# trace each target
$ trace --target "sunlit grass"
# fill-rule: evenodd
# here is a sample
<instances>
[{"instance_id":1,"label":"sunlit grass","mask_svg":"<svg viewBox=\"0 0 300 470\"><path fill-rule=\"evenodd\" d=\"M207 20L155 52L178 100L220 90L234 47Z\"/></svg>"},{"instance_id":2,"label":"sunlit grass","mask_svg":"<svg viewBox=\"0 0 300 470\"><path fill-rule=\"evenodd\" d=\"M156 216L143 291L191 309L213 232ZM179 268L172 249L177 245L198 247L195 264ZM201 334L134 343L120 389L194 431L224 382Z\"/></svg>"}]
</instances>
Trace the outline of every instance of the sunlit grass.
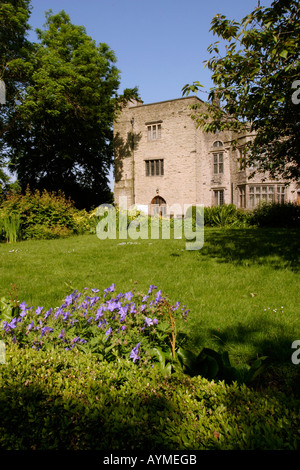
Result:
<instances>
[{"instance_id":1,"label":"sunlit grass","mask_svg":"<svg viewBox=\"0 0 300 470\"><path fill-rule=\"evenodd\" d=\"M119 293L134 288L144 292L152 284L157 285L172 302L179 301L190 309L187 326L191 339L191 346L197 350L205 346L228 350L235 362L249 361L259 355L267 354L277 360L290 361L292 340L300 339L300 321L299 230L233 230L207 229L204 246L200 251L186 251L184 240L100 240L94 235L79 236L66 239L31 241L0 245L1 276L0 296L8 297L12 284L16 286L19 300L34 306L52 307L59 306L66 295L76 289L81 290L85 287L104 289L114 282Z\"/></svg>"}]
</instances>

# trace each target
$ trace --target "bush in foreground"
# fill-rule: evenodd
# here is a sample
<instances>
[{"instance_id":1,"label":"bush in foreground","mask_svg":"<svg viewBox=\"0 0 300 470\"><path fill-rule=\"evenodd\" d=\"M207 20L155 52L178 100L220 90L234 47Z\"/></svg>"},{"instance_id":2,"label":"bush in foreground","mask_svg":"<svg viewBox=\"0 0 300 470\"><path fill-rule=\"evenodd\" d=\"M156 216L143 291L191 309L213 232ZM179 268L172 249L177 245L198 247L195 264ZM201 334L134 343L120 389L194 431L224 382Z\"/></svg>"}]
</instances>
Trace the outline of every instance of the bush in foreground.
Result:
<instances>
[{"instance_id":1,"label":"bush in foreground","mask_svg":"<svg viewBox=\"0 0 300 470\"><path fill-rule=\"evenodd\" d=\"M156 367L148 369L138 366L129 360L120 359L113 363L99 361L95 354L83 354L75 349L68 351L37 351L30 348L21 348L9 341L7 345L6 364L0 365L0 450L121 450L131 452L135 450L151 451L158 450L230 450L265 449L274 450L299 448L300 438L299 402L289 397L266 390L263 394L250 390L247 386L210 381L203 378L177 374L164 378Z\"/></svg>"},{"instance_id":2,"label":"bush in foreground","mask_svg":"<svg viewBox=\"0 0 300 470\"><path fill-rule=\"evenodd\" d=\"M42 307L32 308L23 303L14 305L1 300L1 337L6 346L6 362L0 365L0 450L130 450L265 449L299 449L299 400L270 390L260 393L233 379L235 375L226 357L206 348L197 355L185 349L186 332L180 331L188 315L186 307L179 304L171 305L156 286L150 286L146 295L136 292L116 293L113 284L100 296L98 289L87 289L84 296L76 291L66 297L60 307L46 311ZM255 377L262 367L259 362L246 370ZM222 380L224 374L228 380Z\"/></svg>"},{"instance_id":3,"label":"bush in foreground","mask_svg":"<svg viewBox=\"0 0 300 470\"><path fill-rule=\"evenodd\" d=\"M147 368L158 364L163 375L170 375L180 370L191 376L201 375L209 379L225 379L229 382L235 380L250 382L264 371L268 358L264 357L258 358L251 366L233 367L226 352L221 354L211 349L203 348L199 354L186 348L187 335L183 328L189 310L178 301L173 306L156 286L151 284L146 294L133 291L122 293L116 293L114 283L101 294L97 288L87 289L83 295L76 290L65 298L61 306L44 311L42 306L35 308L27 306L25 302L19 304L16 299L12 302L2 298L0 302L0 319L2 319L2 328L0 338L9 338L21 347L30 347L37 350L68 350L77 348L84 353L95 353L100 360L114 361L120 358L131 359Z\"/></svg>"}]
</instances>

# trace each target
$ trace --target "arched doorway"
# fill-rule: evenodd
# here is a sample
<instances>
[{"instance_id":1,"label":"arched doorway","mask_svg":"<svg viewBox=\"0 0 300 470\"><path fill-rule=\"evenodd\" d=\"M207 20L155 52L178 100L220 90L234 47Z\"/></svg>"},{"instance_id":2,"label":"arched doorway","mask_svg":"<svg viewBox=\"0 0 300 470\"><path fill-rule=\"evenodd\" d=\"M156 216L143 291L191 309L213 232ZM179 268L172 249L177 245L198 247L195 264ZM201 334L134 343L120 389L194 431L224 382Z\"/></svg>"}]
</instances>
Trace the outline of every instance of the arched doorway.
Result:
<instances>
[{"instance_id":1,"label":"arched doorway","mask_svg":"<svg viewBox=\"0 0 300 470\"><path fill-rule=\"evenodd\" d=\"M155 196L152 200L151 202L150 209L150 214L156 216L165 216L167 211L166 202L163 198L159 196Z\"/></svg>"}]
</instances>

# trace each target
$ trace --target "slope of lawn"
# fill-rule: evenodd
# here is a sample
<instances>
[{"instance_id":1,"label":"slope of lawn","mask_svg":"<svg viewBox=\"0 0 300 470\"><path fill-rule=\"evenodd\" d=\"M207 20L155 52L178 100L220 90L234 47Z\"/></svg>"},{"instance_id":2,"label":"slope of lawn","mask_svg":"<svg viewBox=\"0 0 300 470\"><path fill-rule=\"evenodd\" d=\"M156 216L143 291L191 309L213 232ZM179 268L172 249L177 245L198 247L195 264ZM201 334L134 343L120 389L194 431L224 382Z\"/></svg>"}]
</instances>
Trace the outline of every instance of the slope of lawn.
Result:
<instances>
[{"instance_id":1,"label":"slope of lawn","mask_svg":"<svg viewBox=\"0 0 300 470\"><path fill-rule=\"evenodd\" d=\"M299 230L253 229L206 229L204 247L198 251L185 250L185 240L100 240L94 235L79 236L65 239L28 241L14 244L1 244L0 249L1 276L0 285L0 297L8 297L13 285L19 300L35 307L40 306L47 308L59 306L66 295L76 289L81 290L85 287L103 289L114 283L119 293L133 288L143 292L154 283L174 303L179 301L190 309L187 326L193 346L197 349L204 345L228 350L236 361L250 360L258 355L270 355L277 360L287 360L291 355L291 343L300 337L300 320Z\"/></svg>"}]
</instances>

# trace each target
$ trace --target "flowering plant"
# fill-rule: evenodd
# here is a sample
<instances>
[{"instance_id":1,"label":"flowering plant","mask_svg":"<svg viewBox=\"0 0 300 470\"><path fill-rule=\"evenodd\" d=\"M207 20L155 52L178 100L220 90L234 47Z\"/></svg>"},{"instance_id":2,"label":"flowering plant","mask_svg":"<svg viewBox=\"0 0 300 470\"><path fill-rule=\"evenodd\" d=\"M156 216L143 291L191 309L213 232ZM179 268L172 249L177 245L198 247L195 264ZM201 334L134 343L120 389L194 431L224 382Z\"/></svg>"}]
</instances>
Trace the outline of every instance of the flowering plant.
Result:
<instances>
[{"instance_id":1,"label":"flowering plant","mask_svg":"<svg viewBox=\"0 0 300 470\"><path fill-rule=\"evenodd\" d=\"M181 316L182 322L186 320L188 310L178 302L173 306L156 286L151 284L146 295L131 291L124 293L116 293L114 283L105 289L103 295L99 295L99 289L91 289L85 288L85 296L76 290L71 294L66 296L61 306L57 308L46 310L41 305L35 309L27 306L25 302L20 303L13 318L2 320L2 329L0 334L3 338L9 335L13 342L39 350L52 347L68 350L78 348L84 352L91 352L97 354L101 360L114 360L119 357L127 357L135 362L147 364L160 361L160 354L170 352L175 360L175 350L177 346L182 344L185 337L183 333L177 332L176 320Z\"/></svg>"}]
</instances>

